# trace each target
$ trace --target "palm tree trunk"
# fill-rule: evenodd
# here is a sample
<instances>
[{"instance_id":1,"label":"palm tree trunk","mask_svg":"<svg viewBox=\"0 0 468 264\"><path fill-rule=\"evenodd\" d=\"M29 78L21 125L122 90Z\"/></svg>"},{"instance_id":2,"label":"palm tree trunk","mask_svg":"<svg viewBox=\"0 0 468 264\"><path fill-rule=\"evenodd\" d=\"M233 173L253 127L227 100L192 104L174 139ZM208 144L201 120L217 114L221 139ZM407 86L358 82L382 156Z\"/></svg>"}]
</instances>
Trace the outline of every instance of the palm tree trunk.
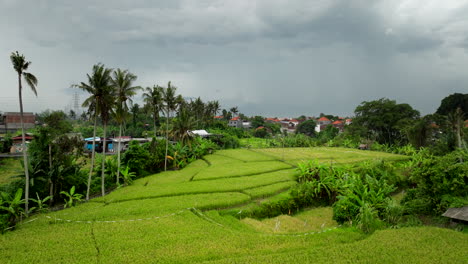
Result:
<instances>
[{"instance_id":1,"label":"palm tree trunk","mask_svg":"<svg viewBox=\"0 0 468 264\"><path fill-rule=\"evenodd\" d=\"M120 123L119 132L118 150L117 151L118 158L117 159L117 175L116 183L118 186L119 182L120 170L120 166L121 158L120 158L122 134L122 123Z\"/></svg>"},{"instance_id":2,"label":"palm tree trunk","mask_svg":"<svg viewBox=\"0 0 468 264\"><path fill-rule=\"evenodd\" d=\"M166 141L165 158L164 169L166 172L167 168L167 163L168 147L168 131L169 115L169 110L167 110L166 119Z\"/></svg>"},{"instance_id":3,"label":"palm tree trunk","mask_svg":"<svg viewBox=\"0 0 468 264\"><path fill-rule=\"evenodd\" d=\"M51 197L49 201L49 205L52 205L53 201L53 195L54 185L52 179L52 147L50 143L49 144L49 196L51 196Z\"/></svg>"},{"instance_id":4,"label":"palm tree trunk","mask_svg":"<svg viewBox=\"0 0 468 264\"><path fill-rule=\"evenodd\" d=\"M101 174L101 184L102 196L106 195L105 194L105 172L106 148L106 135L107 123L108 122L104 121L104 133L103 146L102 153L103 157L102 158L102 164L101 169L102 167Z\"/></svg>"},{"instance_id":5,"label":"palm tree trunk","mask_svg":"<svg viewBox=\"0 0 468 264\"><path fill-rule=\"evenodd\" d=\"M20 115L20 120L22 131L22 141L23 157L23 161L25 173L25 213L28 217L29 209L29 171L28 167L27 154L25 138L25 132L23 118L23 110L22 95L22 91L21 74L18 74L19 90Z\"/></svg>"},{"instance_id":6,"label":"palm tree trunk","mask_svg":"<svg viewBox=\"0 0 468 264\"><path fill-rule=\"evenodd\" d=\"M93 139L92 148L92 152L90 168L87 186L86 200L88 201L89 199L90 189L92 174L94 165L95 155L95 139L96 135L97 117L95 113L94 120Z\"/></svg>"},{"instance_id":7,"label":"palm tree trunk","mask_svg":"<svg viewBox=\"0 0 468 264\"><path fill-rule=\"evenodd\" d=\"M153 116L153 120L154 130L154 137L156 137L157 130L156 127L156 115L154 112Z\"/></svg>"}]
</instances>

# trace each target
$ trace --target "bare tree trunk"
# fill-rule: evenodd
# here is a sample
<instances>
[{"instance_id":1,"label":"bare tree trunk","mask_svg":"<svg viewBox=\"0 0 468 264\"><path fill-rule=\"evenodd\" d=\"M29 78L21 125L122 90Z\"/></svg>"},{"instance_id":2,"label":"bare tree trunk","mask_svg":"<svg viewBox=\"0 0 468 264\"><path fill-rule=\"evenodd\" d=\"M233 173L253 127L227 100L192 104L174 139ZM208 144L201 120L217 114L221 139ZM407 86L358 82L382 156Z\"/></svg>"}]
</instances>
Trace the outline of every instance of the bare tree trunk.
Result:
<instances>
[{"instance_id":1,"label":"bare tree trunk","mask_svg":"<svg viewBox=\"0 0 468 264\"><path fill-rule=\"evenodd\" d=\"M87 186L86 200L88 201L89 200L90 190L91 181L94 164L95 158L95 139L96 135L97 117L95 113L94 120L93 139L92 148L92 152L90 168Z\"/></svg>"},{"instance_id":2,"label":"bare tree trunk","mask_svg":"<svg viewBox=\"0 0 468 264\"><path fill-rule=\"evenodd\" d=\"M164 171L168 170L167 169L167 163L168 147L168 131L169 115L169 110L167 110L166 121L166 143L165 156Z\"/></svg>"},{"instance_id":3,"label":"bare tree trunk","mask_svg":"<svg viewBox=\"0 0 468 264\"><path fill-rule=\"evenodd\" d=\"M52 179L52 154L51 152L52 148L50 142L49 145L49 196L51 196L50 200L49 201L49 205L52 205L53 201L53 193L54 187Z\"/></svg>"},{"instance_id":4,"label":"bare tree trunk","mask_svg":"<svg viewBox=\"0 0 468 264\"><path fill-rule=\"evenodd\" d=\"M154 132L154 137L156 137L157 130L156 125L156 116L155 112L153 118Z\"/></svg>"},{"instance_id":5,"label":"bare tree trunk","mask_svg":"<svg viewBox=\"0 0 468 264\"><path fill-rule=\"evenodd\" d=\"M462 148L462 145L461 132L459 123L457 123L456 128L456 134L457 146L458 148Z\"/></svg>"},{"instance_id":6,"label":"bare tree trunk","mask_svg":"<svg viewBox=\"0 0 468 264\"><path fill-rule=\"evenodd\" d=\"M101 177L101 184L102 196L106 195L105 194L105 170L106 152L106 134L107 122L104 121L104 132L103 147L102 152L103 158L102 156Z\"/></svg>"},{"instance_id":7,"label":"bare tree trunk","mask_svg":"<svg viewBox=\"0 0 468 264\"><path fill-rule=\"evenodd\" d=\"M22 141L23 157L23 161L25 173L25 213L27 217L29 213L29 183L30 179L29 178L29 173L27 155L26 145L25 138L25 133L23 115L22 91L21 75L18 72L19 92L20 114L20 120L22 131Z\"/></svg>"},{"instance_id":8,"label":"bare tree trunk","mask_svg":"<svg viewBox=\"0 0 468 264\"><path fill-rule=\"evenodd\" d=\"M118 155L117 162L117 170L116 183L118 186L119 182L120 171L121 155L121 149L122 131L122 123L120 124L119 133L118 149L117 154Z\"/></svg>"}]
</instances>

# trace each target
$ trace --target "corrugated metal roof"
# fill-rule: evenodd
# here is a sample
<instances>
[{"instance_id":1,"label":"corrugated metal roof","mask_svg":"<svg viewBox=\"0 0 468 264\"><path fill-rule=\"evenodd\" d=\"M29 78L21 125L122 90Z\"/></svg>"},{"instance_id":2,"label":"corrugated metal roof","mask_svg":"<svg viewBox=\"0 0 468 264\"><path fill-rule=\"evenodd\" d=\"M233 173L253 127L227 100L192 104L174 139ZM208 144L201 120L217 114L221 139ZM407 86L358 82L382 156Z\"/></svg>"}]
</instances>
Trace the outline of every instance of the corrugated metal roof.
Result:
<instances>
[{"instance_id":1,"label":"corrugated metal roof","mask_svg":"<svg viewBox=\"0 0 468 264\"><path fill-rule=\"evenodd\" d=\"M443 216L459 220L468 221L468 206L463 206L465 207L457 208L450 208L441 216Z\"/></svg>"}]
</instances>

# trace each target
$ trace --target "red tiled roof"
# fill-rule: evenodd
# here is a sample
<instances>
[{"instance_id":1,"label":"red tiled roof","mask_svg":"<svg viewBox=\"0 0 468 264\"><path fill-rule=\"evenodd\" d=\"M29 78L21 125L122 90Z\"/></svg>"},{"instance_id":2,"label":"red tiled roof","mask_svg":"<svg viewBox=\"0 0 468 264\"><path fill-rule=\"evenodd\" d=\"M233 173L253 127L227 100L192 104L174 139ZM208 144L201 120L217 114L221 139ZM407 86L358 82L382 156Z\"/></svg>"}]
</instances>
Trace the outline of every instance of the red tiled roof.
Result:
<instances>
[{"instance_id":1,"label":"red tiled roof","mask_svg":"<svg viewBox=\"0 0 468 264\"><path fill-rule=\"evenodd\" d=\"M351 119L346 119L346 122L351 122L353 120Z\"/></svg>"},{"instance_id":2,"label":"red tiled roof","mask_svg":"<svg viewBox=\"0 0 468 264\"><path fill-rule=\"evenodd\" d=\"M222 119L224 117L222 116L214 116L215 119Z\"/></svg>"},{"instance_id":3,"label":"red tiled roof","mask_svg":"<svg viewBox=\"0 0 468 264\"><path fill-rule=\"evenodd\" d=\"M265 128L263 127L265 126L259 126L261 127L257 127L256 130L261 129Z\"/></svg>"},{"instance_id":4,"label":"red tiled roof","mask_svg":"<svg viewBox=\"0 0 468 264\"><path fill-rule=\"evenodd\" d=\"M342 121L336 120L338 121L335 121L331 124L342 124Z\"/></svg>"},{"instance_id":5,"label":"red tiled roof","mask_svg":"<svg viewBox=\"0 0 468 264\"><path fill-rule=\"evenodd\" d=\"M236 121L240 119L240 117L234 117L230 120L232 121Z\"/></svg>"},{"instance_id":6,"label":"red tiled roof","mask_svg":"<svg viewBox=\"0 0 468 264\"><path fill-rule=\"evenodd\" d=\"M317 120L319 121L331 121L326 117L322 117Z\"/></svg>"},{"instance_id":7,"label":"red tiled roof","mask_svg":"<svg viewBox=\"0 0 468 264\"><path fill-rule=\"evenodd\" d=\"M12 140L22 140L22 136L15 136L17 137L12 137ZM25 140L31 140L34 138L31 136L25 136Z\"/></svg>"}]
</instances>

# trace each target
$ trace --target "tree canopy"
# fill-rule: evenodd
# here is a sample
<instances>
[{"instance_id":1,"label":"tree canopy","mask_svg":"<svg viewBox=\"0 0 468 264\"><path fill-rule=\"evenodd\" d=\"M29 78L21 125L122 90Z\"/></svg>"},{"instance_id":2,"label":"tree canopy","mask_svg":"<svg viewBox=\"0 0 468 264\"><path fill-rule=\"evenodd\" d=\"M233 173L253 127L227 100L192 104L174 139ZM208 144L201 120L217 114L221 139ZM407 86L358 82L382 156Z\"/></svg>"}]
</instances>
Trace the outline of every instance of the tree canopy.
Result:
<instances>
[{"instance_id":1,"label":"tree canopy","mask_svg":"<svg viewBox=\"0 0 468 264\"><path fill-rule=\"evenodd\" d=\"M468 94L454 93L444 98L441 102L441 104L435 113L447 116L448 114L453 113L455 112L457 108L460 108L463 113L463 118L464 120L468 119Z\"/></svg>"},{"instance_id":2,"label":"tree canopy","mask_svg":"<svg viewBox=\"0 0 468 264\"><path fill-rule=\"evenodd\" d=\"M404 127L410 124L419 117L420 113L408 104L399 104L394 100L390 100L386 98L380 98L382 99L367 102L367 101L362 102L355 110L355 117L351 126L355 128L358 127L364 128L365 129L360 131L366 131L367 134L362 136L373 139L382 144L394 144L406 139L403 130Z\"/></svg>"},{"instance_id":3,"label":"tree canopy","mask_svg":"<svg viewBox=\"0 0 468 264\"><path fill-rule=\"evenodd\" d=\"M303 134L309 136L315 136L316 130L315 132L316 123L314 120L310 119L311 120L307 120L297 125L296 130L296 134Z\"/></svg>"}]
</instances>

